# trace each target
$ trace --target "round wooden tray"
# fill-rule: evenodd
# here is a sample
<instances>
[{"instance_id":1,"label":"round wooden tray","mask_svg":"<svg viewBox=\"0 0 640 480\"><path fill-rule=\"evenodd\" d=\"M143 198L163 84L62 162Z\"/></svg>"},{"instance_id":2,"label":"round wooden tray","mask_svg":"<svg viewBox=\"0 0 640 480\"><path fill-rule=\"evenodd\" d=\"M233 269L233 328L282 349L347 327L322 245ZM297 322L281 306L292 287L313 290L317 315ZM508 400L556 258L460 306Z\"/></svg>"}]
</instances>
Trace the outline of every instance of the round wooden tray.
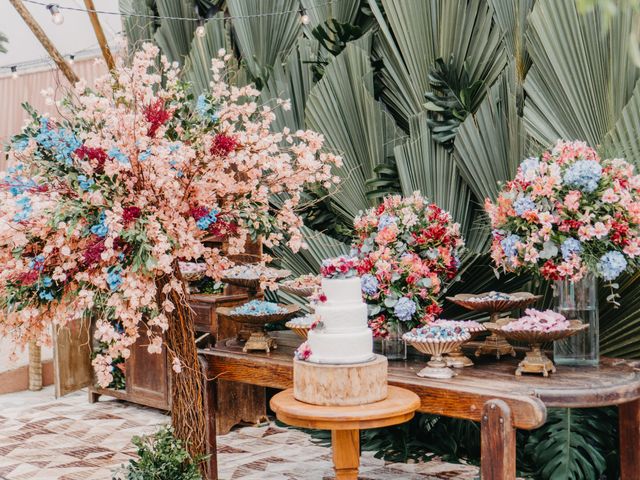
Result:
<instances>
[{"instance_id":1,"label":"round wooden tray","mask_svg":"<svg viewBox=\"0 0 640 480\"><path fill-rule=\"evenodd\" d=\"M473 311L482 311L495 313L498 312L506 312L511 310L525 307L534 303L543 297L540 295L535 295L529 292L520 292L508 294L516 298L512 300L497 300L475 301L468 300L475 297L481 297L490 293L488 292L477 294L459 294L453 297L445 297L450 301L456 304Z\"/></svg>"},{"instance_id":2,"label":"round wooden tray","mask_svg":"<svg viewBox=\"0 0 640 480\"><path fill-rule=\"evenodd\" d=\"M286 312L264 315L235 314L231 312L237 307L221 307L216 310L217 313L228 317L241 324L248 325L263 325L269 323L278 323L289 319L296 315L300 310L300 306L287 304L278 304L278 306L286 310Z\"/></svg>"}]
</instances>

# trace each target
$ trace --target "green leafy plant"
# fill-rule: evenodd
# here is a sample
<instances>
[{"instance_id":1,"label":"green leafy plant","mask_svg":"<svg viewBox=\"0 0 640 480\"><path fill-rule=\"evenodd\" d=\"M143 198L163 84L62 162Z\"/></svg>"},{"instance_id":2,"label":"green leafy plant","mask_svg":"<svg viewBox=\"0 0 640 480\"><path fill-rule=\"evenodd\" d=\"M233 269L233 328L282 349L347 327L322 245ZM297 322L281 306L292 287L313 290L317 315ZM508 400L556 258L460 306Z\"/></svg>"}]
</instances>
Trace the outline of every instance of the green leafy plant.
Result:
<instances>
[{"instance_id":1,"label":"green leafy plant","mask_svg":"<svg viewBox=\"0 0 640 480\"><path fill-rule=\"evenodd\" d=\"M437 58L428 76L430 85L433 91L425 93L426 102L425 107L430 113L428 123L433 133L433 140L443 145L451 150L455 136L460 125L479 102L482 96L484 83L480 80L471 81L465 64L462 65L462 70L458 71L457 64L452 54L447 64L442 58Z\"/></svg>"},{"instance_id":2,"label":"green leafy plant","mask_svg":"<svg viewBox=\"0 0 640 480\"><path fill-rule=\"evenodd\" d=\"M191 458L181 441L175 437L171 428L163 425L154 435L140 437L136 436L132 438L132 442L137 448L138 459L131 459L123 471L115 476L114 480L202 480L198 466L205 458Z\"/></svg>"}]
</instances>

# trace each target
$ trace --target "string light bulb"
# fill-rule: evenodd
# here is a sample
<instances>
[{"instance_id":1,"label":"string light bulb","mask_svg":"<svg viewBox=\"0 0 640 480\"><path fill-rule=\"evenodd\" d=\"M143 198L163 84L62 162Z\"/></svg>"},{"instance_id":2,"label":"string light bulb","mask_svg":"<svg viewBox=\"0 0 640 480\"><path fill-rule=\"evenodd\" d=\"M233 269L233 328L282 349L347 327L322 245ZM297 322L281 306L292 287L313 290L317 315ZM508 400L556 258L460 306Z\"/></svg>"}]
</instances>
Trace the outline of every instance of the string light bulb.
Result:
<instances>
[{"instance_id":1,"label":"string light bulb","mask_svg":"<svg viewBox=\"0 0 640 480\"><path fill-rule=\"evenodd\" d=\"M55 4L49 4L45 7L48 9L52 16L52 22L57 25L60 25L64 23L64 17L62 13L60 12L59 5Z\"/></svg>"},{"instance_id":2,"label":"string light bulb","mask_svg":"<svg viewBox=\"0 0 640 480\"><path fill-rule=\"evenodd\" d=\"M301 8L299 12L300 14L300 20L303 25L308 25L310 22L310 18L305 9L303 8Z\"/></svg>"},{"instance_id":3,"label":"string light bulb","mask_svg":"<svg viewBox=\"0 0 640 480\"><path fill-rule=\"evenodd\" d=\"M18 79L19 75L16 66L11 66L11 76L14 80L17 79Z\"/></svg>"},{"instance_id":4,"label":"string light bulb","mask_svg":"<svg viewBox=\"0 0 640 480\"><path fill-rule=\"evenodd\" d=\"M73 65L75 60L75 55L70 55L69 58L69 62L67 62L71 65Z\"/></svg>"},{"instance_id":5,"label":"string light bulb","mask_svg":"<svg viewBox=\"0 0 640 480\"><path fill-rule=\"evenodd\" d=\"M205 27L202 25L201 25L197 27L195 31L195 35L200 38L202 38L205 36L206 32Z\"/></svg>"}]
</instances>

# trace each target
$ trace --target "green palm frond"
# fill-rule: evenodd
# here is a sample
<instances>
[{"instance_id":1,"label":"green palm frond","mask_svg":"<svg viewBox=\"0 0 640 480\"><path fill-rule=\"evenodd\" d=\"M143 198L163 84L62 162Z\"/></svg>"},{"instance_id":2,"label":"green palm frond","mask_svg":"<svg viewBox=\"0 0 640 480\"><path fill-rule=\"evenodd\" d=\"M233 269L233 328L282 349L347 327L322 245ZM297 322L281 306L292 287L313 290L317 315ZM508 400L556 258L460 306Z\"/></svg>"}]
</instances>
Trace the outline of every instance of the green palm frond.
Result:
<instances>
[{"instance_id":1,"label":"green palm frond","mask_svg":"<svg viewBox=\"0 0 640 480\"><path fill-rule=\"evenodd\" d=\"M197 24L195 21L175 20L163 19L160 26L155 33L155 41L159 45L163 52L171 62L176 61L182 64L185 58L189 53L192 41ZM166 17L197 18L193 2L192 0L156 0L159 15Z\"/></svg>"},{"instance_id":2,"label":"green palm frond","mask_svg":"<svg viewBox=\"0 0 640 480\"><path fill-rule=\"evenodd\" d=\"M517 114L516 83L516 68L512 62L503 73L501 78L490 90L476 113L466 119L459 129L456 139L454 157L463 178L478 199L490 198L495 199L499 188L498 183L508 181L514 177L519 163L525 155L527 141L521 119Z\"/></svg>"},{"instance_id":3,"label":"green palm frond","mask_svg":"<svg viewBox=\"0 0 640 480\"><path fill-rule=\"evenodd\" d=\"M148 1L130 0L119 0L119 10L122 14L122 19L124 28L128 41L128 49L130 53L134 52L139 48L142 43L153 40L155 31L157 27L155 20L136 15L144 15L149 16L155 14L150 6Z\"/></svg>"},{"instance_id":4,"label":"green palm frond","mask_svg":"<svg viewBox=\"0 0 640 480\"><path fill-rule=\"evenodd\" d=\"M412 117L410 131L410 141L395 148L395 154L399 177L403 195L407 196L418 190L431 200L450 212L455 220L461 224L461 230L465 238L469 241L472 225L472 211L469 207L473 202L471 192L460 176L457 168L449 152L442 146L433 141L432 134L428 124L427 112Z\"/></svg>"},{"instance_id":5,"label":"green palm frond","mask_svg":"<svg viewBox=\"0 0 640 480\"><path fill-rule=\"evenodd\" d=\"M281 131L285 127L295 130L305 128L305 112L308 95L313 85L313 75L311 63L315 59L314 42L308 39L300 38L296 46L284 60L278 59L275 64L272 72L262 91L262 99L266 102L278 98L291 101L291 108L288 112L281 108L277 109L274 125L277 131Z\"/></svg>"},{"instance_id":6,"label":"green palm frond","mask_svg":"<svg viewBox=\"0 0 640 480\"><path fill-rule=\"evenodd\" d=\"M462 72L465 64L472 83L479 80L488 86L493 83L504 66L506 58L502 44L502 32L495 26L491 8L484 1L476 0L444 2L436 0L382 0L383 11L376 2L370 2L371 11L379 26L378 41L374 52L384 63L381 79L385 88L382 93L382 98L404 128L408 126L409 118L423 110L423 94L432 90L428 80L429 72L437 58L454 58L456 72Z\"/></svg>"},{"instance_id":7,"label":"green palm frond","mask_svg":"<svg viewBox=\"0 0 640 480\"><path fill-rule=\"evenodd\" d=\"M262 82L266 80L279 55L286 56L294 44L300 32L299 0L227 0L229 12L232 17L250 17L248 18L234 18L233 23L233 30L242 59L251 75ZM274 12L286 12L290 13L273 15Z\"/></svg>"},{"instance_id":8,"label":"green palm frond","mask_svg":"<svg viewBox=\"0 0 640 480\"><path fill-rule=\"evenodd\" d=\"M635 164L637 168L640 168L640 135L639 131L640 125L640 80L636 85L632 97L622 111L614 127L607 135L605 141L605 151L614 155L624 157Z\"/></svg>"},{"instance_id":9,"label":"green palm frond","mask_svg":"<svg viewBox=\"0 0 640 480\"><path fill-rule=\"evenodd\" d=\"M538 469L538 477L545 479L580 480L601 478L607 467L606 453L614 449L617 442L617 435L615 427L615 409L549 409L547 422L544 426L532 432L525 447L528 456L532 457L533 463Z\"/></svg>"},{"instance_id":10,"label":"green palm frond","mask_svg":"<svg viewBox=\"0 0 640 480\"><path fill-rule=\"evenodd\" d=\"M530 15L527 33L529 52L533 62L526 79L524 88L527 95L524 111L524 120L528 132L539 144L547 146L553 143L559 138L584 140L593 146L600 144L608 131L614 127L619 114L630 98L639 75L638 69L629 59L629 38L634 25L638 20L637 14L629 10L625 10L613 20L607 30L603 32L603 20L599 10L579 16L574 1L566 0L538 0Z\"/></svg>"},{"instance_id":11,"label":"green palm frond","mask_svg":"<svg viewBox=\"0 0 640 480\"><path fill-rule=\"evenodd\" d=\"M209 84L212 79L211 64L212 58L217 58L219 49L231 50L227 29L223 20L224 14L219 12L216 16L206 22L204 26L206 33L204 37L193 36L187 62L185 68L186 75L192 86L193 90L196 95L209 90Z\"/></svg>"},{"instance_id":12,"label":"green palm frond","mask_svg":"<svg viewBox=\"0 0 640 480\"><path fill-rule=\"evenodd\" d=\"M361 0L332 0L328 2L325 0L301 0L301 4L310 20L308 27L310 31L328 19L333 19L340 23L353 23L358 15L360 8Z\"/></svg>"},{"instance_id":13,"label":"green palm frond","mask_svg":"<svg viewBox=\"0 0 640 480\"><path fill-rule=\"evenodd\" d=\"M638 313L640 309L640 272L631 275L627 275L618 281L620 298L620 307L614 310L605 298L612 292L606 287L602 286L600 290L600 338L601 354L619 358L640 358L640 317Z\"/></svg>"},{"instance_id":14,"label":"green palm frond","mask_svg":"<svg viewBox=\"0 0 640 480\"><path fill-rule=\"evenodd\" d=\"M335 211L347 221L351 222L358 212L369 207L372 203L367 197L366 181L374 176L376 166L384 163L392 156L393 146L401 141L401 136L392 118L373 97L373 76L369 55L360 45L366 46L371 37L367 35L363 39L350 43L345 50L330 63L321 79L311 91L307 102L306 117L308 127L324 134L327 147L343 156L344 165L335 171L342 179L331 199Z\"/></svg>"}]
</instances>

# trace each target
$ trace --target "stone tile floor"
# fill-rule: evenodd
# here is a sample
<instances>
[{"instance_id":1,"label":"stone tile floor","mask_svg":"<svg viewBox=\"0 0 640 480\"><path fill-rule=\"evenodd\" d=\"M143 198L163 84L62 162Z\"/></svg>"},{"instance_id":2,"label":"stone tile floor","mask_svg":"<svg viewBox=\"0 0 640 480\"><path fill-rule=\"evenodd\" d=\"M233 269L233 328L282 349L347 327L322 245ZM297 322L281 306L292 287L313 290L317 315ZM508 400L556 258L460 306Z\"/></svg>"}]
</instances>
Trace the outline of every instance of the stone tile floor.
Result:
<instances>
[{"instance_id":1,"label":"stone tile floor","mask_svg":"<svg viewBox=\"0 0 640 480\"><path fill-rule=\"evenodd\" d=\"M110 480L117 469L135 455L135 449L130 443L131 436L151 433L161 424L169 422L167 416L155 410L104 398L97 404L88 404L86 392L78 392L55 401L51 387L39 392L23 392L0 396L0 480ZM331 449L313 444L305 433L270 425L239 428L227 435L218 437L220 480L327 480L332 478ZM478 469L471 466L445 463L436 460L422 464L390 464L374 458L372 452L364 452L361 463L361 480L471 480L478 477Z\"/></svg>"}]
</instances>

